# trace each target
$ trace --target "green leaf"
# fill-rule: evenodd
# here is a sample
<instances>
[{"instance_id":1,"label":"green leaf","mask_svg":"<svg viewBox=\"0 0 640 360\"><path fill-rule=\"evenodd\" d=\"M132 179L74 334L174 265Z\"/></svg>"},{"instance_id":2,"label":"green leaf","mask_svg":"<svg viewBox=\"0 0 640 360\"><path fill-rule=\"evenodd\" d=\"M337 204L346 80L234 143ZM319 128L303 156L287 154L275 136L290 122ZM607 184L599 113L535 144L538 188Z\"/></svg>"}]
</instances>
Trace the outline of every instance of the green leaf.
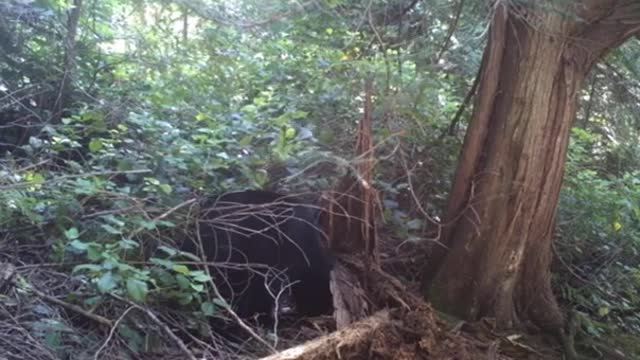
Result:
<instances>
[{"instance_id":1,"label":"green leaf","mask_svg":"<svg viewBox=\"0 0 640 360\"><path fill-rule=\"evenodd\" d=\"M117 266L119 273L130 272L138 272L138 269L128 264L124 263L117 263Z\"/></svg>"},{"instance_id":2,"label":"green leaf","mask_svg":"<svg viewBox=\"0 0 640 360\"><path fill-rule=\"evenodd\" d=\"M202 260L201 258L189 252L181 252L183 251L179 252L181 256L186 257L186 258L197 262Z\"/></svg>"},{"instance_id":3,"label":"green leaf","mask_svg":"<svg viewBox=\"0 0 640 360\"><path fill-rule=\"evenodd\" d=\"M214 304L218 306L224 308L226 308L230 305L224 299L220 298L215 298L212 300Z\"/></svg>"},{"instance_id":4,"label":"green leaf","mask_svg":"<svg viewBox=\"0 0 640 360\"><path fill-rule=\"evenodd\" d=\"M132 299L138 302L143 302L147 295L148 291L148 287L146 282L132 278L128 278L126 284L127 292Z\"/></svg>"},{"instance_id":5,"label":"green leaf","mask_svg":"<svg viewBox=\"0 0 640 360\"><path fill-rule=\"evenodd\" d=\"M118 243L119 247L126 250L137 248L140 246L136 241L129 239L121 239Z\"/></svg>"},{"instance_id":6,"label":"green leaf","mask_svg":"<svg viewBox=\"0 0 640 360\"><path fill-rule=\"evenodd\" d=\"M157 265L162 266L168 269L172 269L174 265L175 265L173 261L165 259L157 258L151 258L150 261L153 264Z\"/></svg>"},{"instance_id":7,"label":"green leaf","mask_svg":"<svg viewBox=\"0 0 640 360\"><path fill-rule=\"evenodd\" d=\"M78 240L74 240L68 244L70 245L70 246L76 249L84 251L88 250L90 246L90 244L82 242L83 241Z\"/></svg>"},{"instance_id":8,"label":"green leaf","mask_svg":"<svg viewBox=\"0 0 640 360\"><path fill-rule=\"evenodd\" d=\"M154 283L155 286L160 287L172 287L177 284L176 283L175 278L172 273L163 269L161 269L157 268L152 270L153 275L153 279L159 281L160 285L158 285Z\"/></svg>"},{"instance_id":9,"label":"green leaf","mask_svg":"<svg viewBox=\"0 0 640 360\"><path fill-rule=\"evenodd\" d=\"M220 152L216 154L216 156L225 160L228 160L229 159L229 155L225 152Z\"/></svg>"},{"instance_id":10,"label":"green leaf","mask_svg":"<svg viewBox=\"0 0 640 360\"><path fill-rule=\"evenodd\" d=\"M268 175L267 170L266 172L264 169L260 169L254 173L254 179L253 179L259 187L261 187L265 184L266 184L269 178Z\"/></svg>"},{"instance_id":11,"label":"green leaf","mask_svg":"<svg viewBox=\"0 0 640 360\"><path fill-rule=\"evenodd\" d=\"M172 190L172 187L168 184L162 184L159 186L161 191L165 194L171 194Z\"/></svg>"},{"instance_id":12,"label":"green leaf","mask_svg":"<svg viewBox=\"0 0 640 360\"><path fill-rule=\"evenodd\" d=\"M157 248L170 256L173 256L177 254L178 252L176 249L162 245Z\"/></svg>"},{"instance_id":13,"label":"green leaf","mask_svg":"<svg viewBox=\"0 0 640 360\"><path fill-rule=\"evenodd\" d=\"M172 222L165 220L158 220L154 222L160 226L171 227L175 227L175 224Z\"/></svg>"},{"instance_id":14,"label":"green leaf","mask_svg":"<svg viewBox=\"0 0 640 360\"><path fill-rule=\"evenodd\" d=\"M173 270L179 273L184 275L188 275L190 272L189 268L187 266L183 265L174 265L173 268Z\"/></svg>"},{"instance_id":15,"label":"green leaf","mask_svg":"<svg viewBox=\"0 0 640 360\"><path fill-rule=\"evenodd\" d=\"M152 230L156 229L156 224L154 221L144 220L137 221L141 226L147 230Z\"/></svg>"},{"instance_id":16,"label":"green leaf","mask_svg":"<svg viewBox=\"0 0 640 360\"><path fill-rule=\"evenodd\" d=\"M25 179L27 181L31 183L43 183L44 181L44 176L38 173L30 172L26 174Z\"/></svg>"},{"instance_id":17,"label":"green leaf","mask_svg":"<svg viewBox=\"0 0 640 360\"><path fill-rule=\"evenodd\" d=\"M92 261L97 261L102 258L103 252L103 247L97 244L91 243L93 244L89 244L87 251L87 257Z\"/></svg>"},{"instance_id":18,"label":"green leaf","mask_svg":"<svg viewBox=\"0 0 640 360\"><path fill-rule=\"evenodd\" d=\"M612 225L614 232L617 232L621 230L622 228L622 224L618 221L614 221Z\"/></svg>"},{"instance_id":19,"label":"green leaf","mask_svg":"<svg viewBox=\"0 0 640 360\"><path fill-rule=\"evenodd\" d=\"M298 111L294 111L290 116L292 119L296 119L297 120L305 118L308 116L308 112L300 110L296 110Z\"/></svg>"},{"instance_id":20,"label":"green leaf","mask_svg":"<svg viewBox=\"0 0 640 360\"><path fill-rule=\"evenodd\" d=\"M187 294L182 293L178 298L178 303L181 305L187 305L192 302L193 298L193 295L190 293L185 293Z\"/></svg>"},{"instance_id":21,"label":"green leaf","mask_svg":"<svg viewBox=\"0 0 640 360\"><path fill-rule=\"evenodd\" d=\"M98 152L103 149L103 143L102 139L97 138L93 138L89 143L89 148L90 152L94 153Z\"/></svg>"},{"instance_id":22,"label":"green leaf","mask_svg":"<svg viewBox=\"0 0 640 360\"><path fill-rule=\"evenodd\" d=\"M216 312L216 308L217 308L215 304L211 302L203 302L202 304L201 302L200 308L202 312L205 316L211 316L215 314Z\"/></svg>"},{"instance_id":23,"label":"green leaf","mask_svg":"<svg viewBox=\"0 0 640 360\"><path fill-rule=\"evenodd\" d=\"M125 226L126 223L124 221L120 220L113 215L109 214L109 215L102 216L103 219L119 227L121 227Z\"/></svg>"},{"instance_id":24,"label":"green leaf","mask_svg":"<svg viewBox=\"0 0 640 360\"><path fill-rule=\"evenodd\" d=\"M291 139L295 137L296 133L296 132L295 128L291 127L287 127L285 131L285 138L287 139Z\"/></svg>"},{"instance_id":25,"label":"green leaf","mask_svg":"<svg viewBox=\"0 0 640 360\"><path fill-rule=\"evenodd\" d=\"M251 144L253 140L253 135L247 135L245 136L239 140L238 144L242 146L247 146Z\"/></svg>"},{"instance_id":26,"label":"green leaf","mask_svg":"<svg viewBox=\"0 0 640 360\"><path fill-rule=\"evenodd\" d=\"M598 308L598 315L601 317L607 316L610 312L610 309L607 307L603 307L605 306Z\"/></svg>"},{"instance_id":27,"label":"green leaf","mask_svg":"<svg viewBox=\"0 0 640 360\"><path fill-rule=\"evenodd\" d=\"M201 271L195 271L190 274L193 280L199 282L207 282L211 281L211 277L206 274L205 272Z\"/></svg>"},{"instance_id":28,"label":"green leaf","mask_svg":"<svg viewBox=\"0 0 640 360\"><path fill-rule=\"evenodd\" d=\"M104 261L102 265L104 269L112 270L118 267L119 266L119 262L115 259L113 257L109 257L106 253L105 255L106 259Z\"/></svg>"},{"instance_id":29,"label":"green leaf","mask_svg":"<svg viewBox=\"0 0 640 360\"><path fill-rule=\"evenodd\" d=\"M158 179L150 177L148 177L144 179L146 182L152 185L160 185L160 181Z\"/></svg>"},{"instance_id":30,"label":"green leaf","mask_svg":"<svg viewBox=\"0 0 640 360\"><path fill-rule=\"evenodd\" d=\"M204 285L200 284L193 284L193 283L189 286L191 286L191 288L197 292L202 292L204 289Z\"/></svg>"},{"instance_id":31,"label":"green leaf","mask_svg":"<svg viewBox=\"0 0 640 360\"><path fill-rule=\"evenodd\" d=\"M72 271L72 273L80 272L81 271L85 271L98 272L102 270L102 268L100 265L92 264L82 264L75 266Z\"/></svg>"},{"instance_id":32,"label":"green leaf","mask_svg":"<svg viewBox=\"0 0 640 360\"><path fill-rule=\"evenodd\" d=\"M106 272L98 279L97 284L98 290L103 293L109 292L110 291L116 287L116 282L111 271L107 272Z\"/></svg>"},{"instance_id":33,"label":"green leaf","mask_svg":"<svg viewBox=\"0 0 640 360\"><path fill-rule=\"evenodd\" d=\"M128 345L134 352L138 352L144 349L145 341L146 338L141 335L135 330L129 327L125 324L121 324L118 328L118 332L120 336L126 340Z\"/></svg>"},{"instance_id":34,"label":"green leaf","mask_svg":"<svg viewBox=\"0 0 640 360\"><path fill-rule=\"evenodd\" d=\"M112 226L107 224L104 224L100 226L106 231L111 234L118 235L122 234L122 231L119 229L117 229Z\"/></svg>"},{"instance_id":35,"label":"green leaf","mask_svg":"<svg viewBox=\"0 0 640 360\"><path fill-rule=\"evenodd\" d=\"M83 302L84 304L90 307L92 307L96 305L102 300L102 296L94 296L84 299Z\"/></svg>"},{"instance_id":36,"label":"green leaf","mask_svg":"<svg viewBox=\"0 0 640 360\"><path fill-rule=\"evenodd\" d=\"M189 288L191 283L188 278L183 275L176 275L176 282L177 282L179 287L184 290Z\"/></svg>"},{"instance_id":37,"label":"green leaf","mask_svg":"<svg viewBox=\"0 0 640 360\"><path fill-rule=\"evenodd\" d=\"M78 238L79 237L79 233L77 228L73 227L67 230L66 230L64 234L67 239L69 240L73 240Z\"/></svg>"}]
</instances>

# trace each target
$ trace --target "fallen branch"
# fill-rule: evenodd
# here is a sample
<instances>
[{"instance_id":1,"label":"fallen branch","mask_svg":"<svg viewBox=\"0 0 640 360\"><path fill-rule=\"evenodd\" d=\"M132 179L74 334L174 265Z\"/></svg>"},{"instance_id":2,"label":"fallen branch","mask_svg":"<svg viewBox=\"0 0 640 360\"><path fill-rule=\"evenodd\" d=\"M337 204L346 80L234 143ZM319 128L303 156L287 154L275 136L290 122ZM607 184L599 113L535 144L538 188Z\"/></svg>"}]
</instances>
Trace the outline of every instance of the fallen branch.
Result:
<instances>
[{"instance_id":1,"label":"fallen branch","mask_svg":"<svg viewBox=\"0 0 640 360\"><path fill-rule=\"evenodd\" d=\"M68 303L57 298L46 294L32 287L31 286L31 291L36 295L41 298L47 301L63 307L67 309L77 313L102 325L109 327L113 327L113 321L99 315L94 314L86 310L79 306L72 304Z\"/></svg>"},{"instance_id":2,"label":"fallen branch","mask_svg":"<svg viewBox=\"0 0 640 360\"><path fill-rule=\"evenodd\" d=\"M260 359L263 360L303 360L326 359L330 358L341 359L362 358L362 355L366 355L370 341L375 333L383 327L388 325L390 320L390 316L388 311L381 311L366 319L342 330L327 335L298 346L294 347L273 355Z\"/></svg>"}]
</instances>

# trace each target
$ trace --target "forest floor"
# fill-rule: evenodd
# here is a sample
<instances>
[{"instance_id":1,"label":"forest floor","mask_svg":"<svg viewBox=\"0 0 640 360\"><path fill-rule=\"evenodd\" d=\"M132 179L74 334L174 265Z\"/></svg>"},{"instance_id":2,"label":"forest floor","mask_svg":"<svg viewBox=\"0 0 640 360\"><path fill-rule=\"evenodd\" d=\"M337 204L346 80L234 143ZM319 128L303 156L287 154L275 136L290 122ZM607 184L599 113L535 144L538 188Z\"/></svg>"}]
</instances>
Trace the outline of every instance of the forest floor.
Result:
<instances>
[{"instance_id":1,"label":"forest floor","mask_svg":"<svg viewBox=\"0 0 640 360\"><path fill-rule=\"evenodd\" d=\"M156 306L147 308L118 297L98 296L86 279L69 275L70 264L46 263L45 247L3 247L0 254L0 360L33 359L199 359L206 358L247 359L268 356L270 352L257 341L248 341L241 347L231 347L222 340L213 337L203 338L175 336L190 320L172 309ZM277 337L263 330L255 331L279 351L298 346L298 352L308 351L301 357L290 352L273 355L269 359L453 359L465 360L534 359L561 359L557 347L539 337L528 336L522 333L497 331L489 319L474 323L441 319L426 302L411 308L398 308L383 310L360 322L336 332L335 323L331 317L305 320L281 327Z\"/></svg>"}]
</instances>

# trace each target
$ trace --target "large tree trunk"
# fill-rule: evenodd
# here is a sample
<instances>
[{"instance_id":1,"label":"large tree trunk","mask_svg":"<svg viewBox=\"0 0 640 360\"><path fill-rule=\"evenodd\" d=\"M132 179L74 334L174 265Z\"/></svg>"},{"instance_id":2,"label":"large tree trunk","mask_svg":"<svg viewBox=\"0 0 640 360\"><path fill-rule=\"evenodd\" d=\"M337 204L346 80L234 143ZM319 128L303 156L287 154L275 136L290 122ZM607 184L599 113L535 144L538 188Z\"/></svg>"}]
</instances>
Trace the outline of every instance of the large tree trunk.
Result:
<instances>
[{"instance_id":1,"label":"large tree trunk","mask_svg":"<svg viewBox=\"0 0 640 360\"><path fill-rule=\"evenodd\" d=\"M468 319L476 319L483 316L495 316L500 327L511 327L530 319L544 329L561 333L564 319L550 288L551 245L555 213L562 180L570 127L576 112L577 93L591 66L609 50L640 29L640 3L636 0L592 0L571 2L543 1L518 6L505 2L496 2L473 114L465 140L448 205L446 220L449 224L442 240L449 250L439 250L435 257L434 267L425 277L429 297L436 307ZM567 16L568 11L577 16Z\"/></svg>"}]
</instances>

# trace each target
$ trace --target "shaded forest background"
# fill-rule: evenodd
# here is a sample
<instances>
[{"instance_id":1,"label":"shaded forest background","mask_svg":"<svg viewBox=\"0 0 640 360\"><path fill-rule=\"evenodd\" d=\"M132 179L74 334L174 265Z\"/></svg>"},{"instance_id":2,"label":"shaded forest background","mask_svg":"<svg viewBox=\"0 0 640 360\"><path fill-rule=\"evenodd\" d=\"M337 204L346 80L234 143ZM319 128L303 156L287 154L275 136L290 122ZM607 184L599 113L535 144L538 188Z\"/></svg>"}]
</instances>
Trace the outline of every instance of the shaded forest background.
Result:
<instances>
[{"instance_id":1,"label":"shaded forest background","mask_svg":"<svg viewBox=\"0 0 640 360\"><path fill-rule=\"evenodd\" d=\"M481 65L491 11L483 2L458 0L285 1L279 0L208 1L83 0L10 0L0 3L0 259L17 266L19 298L0 297L0 330L29 335L25 345L60 358L77 356L79 349L93 355L100 347L105 333L38 299L54 296L101 315L96 321L120 319L123 310L112 304L113 296L140 304L156 304L165 297L177 300L189 310L172 315L182 320L215 315L219 306L207 294L204 274L164 259L176 250L164 245L149 258L149 243L168 244L175 228L185 221L185 204L196 194L211 194L261 187L291 193L306 193L329 189L359 163L353 152L358 121L362 119L367 79L373 81L373 126L377 164L375 182L382 204L380 257L383 267L416 289L430 248L438 245L440 224L467 125L476 76ZM592 70L580 94L578 115L573 125L554 238L553 287L562 307L578 318L588 351L596 340L640 357L640 255L640 41L635 37L611 53ZM149 350L153 338L131 324L119 325L116 337L132 353Z\"/></svg>"}]
</instances>

